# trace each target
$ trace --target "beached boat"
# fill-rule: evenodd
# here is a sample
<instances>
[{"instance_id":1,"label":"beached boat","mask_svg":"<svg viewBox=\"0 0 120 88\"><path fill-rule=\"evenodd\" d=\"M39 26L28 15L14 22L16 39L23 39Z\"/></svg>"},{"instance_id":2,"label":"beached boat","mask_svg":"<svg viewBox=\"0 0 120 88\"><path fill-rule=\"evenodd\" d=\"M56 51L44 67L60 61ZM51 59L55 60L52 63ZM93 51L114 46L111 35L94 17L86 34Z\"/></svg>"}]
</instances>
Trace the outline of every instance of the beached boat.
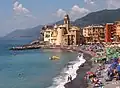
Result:
<instances>
[{"instance_id":1,"label":"beached boat","mask_svg":"<svg viewBox=\"0 0 120 88\"><path fill-rule=\"evenodd\" d=\"M59 60L61 58L58 56L53 56L48 59L52 60Z\"/></svg>"}]
</instances>

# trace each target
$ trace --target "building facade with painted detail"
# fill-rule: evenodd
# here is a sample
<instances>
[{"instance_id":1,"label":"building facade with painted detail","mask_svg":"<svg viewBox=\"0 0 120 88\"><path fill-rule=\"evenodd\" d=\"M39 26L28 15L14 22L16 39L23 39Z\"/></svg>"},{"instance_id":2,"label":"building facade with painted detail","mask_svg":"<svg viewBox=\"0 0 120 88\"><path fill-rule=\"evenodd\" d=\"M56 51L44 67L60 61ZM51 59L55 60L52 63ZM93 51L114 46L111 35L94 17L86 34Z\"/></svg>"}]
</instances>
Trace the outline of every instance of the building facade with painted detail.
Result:
<instances>
[{"instance_id":1,"label":"building facade with painted detail","mask_svg":"<svg viewBox=\"0 0 120 88\"><path fill-rule=\"evenodd\" d=\"M119 43L120 41L120 21L116 21L113 23L107 23L105 27L105 31L106 29L105 34L105 42L115 43Z\"/></svg>"},{"instance_id":2,"label":"building facade with painted detail","mask_svg":"<svg viewBox=\"0 0 120 88\"><path fill-rule=\"evenodd\" d=\"M85 41L85 43L97 43L104 42L104 37L105 39L104 30L105 32L104 27L105 26L97 25L99 26L92 25L90 26L84 27L83 30L83 34Z\"/></svg>"},{"instance_id":3,"label":"building facade with painted detail","mask_svg":"<svg viewBox=\"0 0 120 88\"><path fill-rule=\"evenodd\" d=\"M46 26L43 28L45 28L44 33L44 40L45 42L49 42L49 44L54 45L79 45L80 43L80 34L83 34L79 32L81 32L81 31L79 27L73 26L70 24L70 20L68 15L65 15L64 20L64 24L62 25Z\"/></svg>"}]
</instances>

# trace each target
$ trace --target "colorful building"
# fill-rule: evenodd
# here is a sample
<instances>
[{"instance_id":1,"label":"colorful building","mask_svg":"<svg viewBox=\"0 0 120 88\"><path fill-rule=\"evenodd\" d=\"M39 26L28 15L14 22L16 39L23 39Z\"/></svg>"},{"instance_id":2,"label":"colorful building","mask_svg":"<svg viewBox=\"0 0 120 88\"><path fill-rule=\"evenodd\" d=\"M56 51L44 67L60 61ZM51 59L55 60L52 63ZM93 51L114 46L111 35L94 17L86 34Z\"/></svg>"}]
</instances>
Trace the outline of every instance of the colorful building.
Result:
<instances>
[{"instance_id":1,"label":"colorful building","mask_svg":"<svg viewBox=\"0 0 120 88\"><path fill-rule=\"evenodd\" d=\"M80 43L80 33L81 31L79 27L73 26L70 24L70 20L68 15L65 15L64 20L64 24L62 25L49 26L51 27L47 26L45 26L44 35L44 41L47 42L49 42L52 46L53 44L56 45L79 45Z\"/></svg>"},{"instance_id":2,"label":"colorful building","mask_svg":"<svg viewBox=\"0 0 120 88\"><path fill-rule=\"evenodd\" d=\"M105 26L105 42L113 42L114 38L113 39L114 35L114 31L115 33L114 28L114 23L107 23Z\"/></svg>"},{"instance_id":3,"label":"colorful building","mask_svg":"<svg viewBox=\"0 0 120 88\"><path fill-rule=\"evenodd\" d=\"M105 38L104 33L104 26L99 25L97 26L91 25L93 26L88 26L83 28L83 35L86 43L95 43L96 42L97 43L104 42L104 36Z\"/></svg>"},{"instance_id":4,"label":"colorful building","mask_svg":"<svg viewBox=\"0 0 120 88\"><path fill-rule=\"evenodd\" d=\"M116 21L114 24L115 34L115 40L116 42L120 42L120 21Z\"/></svg>"}]
</instances>

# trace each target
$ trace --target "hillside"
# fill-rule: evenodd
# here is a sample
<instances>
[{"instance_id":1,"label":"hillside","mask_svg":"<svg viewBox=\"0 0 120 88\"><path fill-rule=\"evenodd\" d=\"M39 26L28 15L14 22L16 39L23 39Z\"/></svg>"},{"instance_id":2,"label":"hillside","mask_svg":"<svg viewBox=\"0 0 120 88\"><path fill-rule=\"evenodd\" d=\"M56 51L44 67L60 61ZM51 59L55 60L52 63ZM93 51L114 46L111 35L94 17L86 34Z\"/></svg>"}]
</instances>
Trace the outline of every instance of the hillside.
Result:
<instances>
[{"instance_id":1,"label":"hillside","mask_svg":"<svg viewBox=\"0 0 120 88\"><path fill-rule=\"evenodd\" d=\"M12 32L3 37L5 39L18 39L16 40L21 39L28 39L32 40L36 39L40 37L40 30L41 30L43 26L41 25L38 26L33 28L23 29L19 29Z\"/></svg>"},{"instance_id":2,"label":"hillside","mask_svg":"<svg viewBox=\"0 0 120 88\"><path fill-rule=\"evenodd\" d=\"M93 24L103 24L116 21L119 20L120 20L120 9L115 9L117 10L105 10L94 12L91 13L81 18L74 21L74 24L82 27L85 26Z\"/></svg>"},{"instance_id":3,"label":"hillside","mask_svg":"<svg viewBox=\"0 0 120 88\"><path fill-rule=\"evenodd\" d=\"M61 21L58 21L52 24L55 24L53 25L58 24L56 25L64 24L64 20L59 20ZM71 21L69 22L72 24L75 22Z\"/></svg>"},{"instance_id":4,"label":"hillside","mask_svg":"<svg viewBox=\"0 0 120 88\"><path fill-rule=\"evenodd\" d=\"M96 24L103 24L120 20L120 9L115 9L117 10L104 10L90 13L87 15L79 19L77 19L73 22L71 22L71 24L76 25L82 27L89 25ZM30 28L22 30L18 29L20 30L16 30L10 33L3 38L7 39L28 39L32 40L37 39L40 35L40 29L44 26L40 25L39 26L32 28ZM63 20L59 21L52 24L63 24Z\"/></svg>"}]
</instances>

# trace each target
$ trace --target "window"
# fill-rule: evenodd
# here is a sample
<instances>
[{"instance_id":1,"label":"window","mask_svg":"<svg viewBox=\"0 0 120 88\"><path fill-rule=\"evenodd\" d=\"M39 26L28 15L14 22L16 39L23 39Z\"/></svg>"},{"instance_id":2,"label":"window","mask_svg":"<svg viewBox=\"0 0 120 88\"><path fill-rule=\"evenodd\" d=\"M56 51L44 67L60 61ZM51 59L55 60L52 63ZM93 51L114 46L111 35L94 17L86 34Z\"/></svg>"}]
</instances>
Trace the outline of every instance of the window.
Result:
<instances>
[{"instance_id":1,"label":"window","mask_svg":"<svg viewBox=\"0 0 120 88\"><path fill-rule=\"evenodd\" d=\"M53 31L51 34L52 38L53 36Z\"/></svg>"},{"instance_id":2,"label":"window","mask_svg":"<svg viewBox=\"0 0 120 88\"><path fill-rule=\"evenodd\" d=\"M93 27L93 32L95 32L95 29Z\"/></svg>"},{"instance_id":3,"label":"window","mask_svg":"<svg viewBox=\"0 0 120 88\"><path fill-rule=\"evenodd\" d=\"M101 38L102 38L106 37L104 35L104 33L100 33Z\"/></svg>"},{"instance_id":4,"label":"window","mask_svg":"<svg viewBox=\"0 0 120 88\"><path fill-rule=\"evenodd\" d=\"M45 35L46 39L47 38L51 36L48 34Z\"/></svg>"}]
</instances>

